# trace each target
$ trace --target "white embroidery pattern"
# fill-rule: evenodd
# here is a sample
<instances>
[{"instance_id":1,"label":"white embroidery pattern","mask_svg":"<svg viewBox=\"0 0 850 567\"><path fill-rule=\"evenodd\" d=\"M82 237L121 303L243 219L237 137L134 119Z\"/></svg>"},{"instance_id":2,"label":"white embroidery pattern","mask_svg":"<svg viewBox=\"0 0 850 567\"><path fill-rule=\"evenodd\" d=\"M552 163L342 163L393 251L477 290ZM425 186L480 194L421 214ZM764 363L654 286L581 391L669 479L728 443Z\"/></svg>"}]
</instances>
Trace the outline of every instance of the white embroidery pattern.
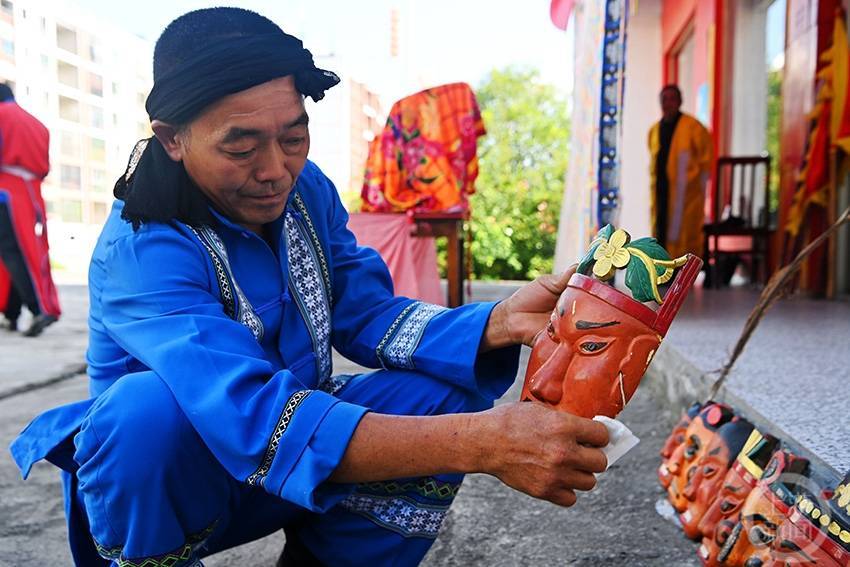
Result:
<instances>
[{"instance_id":1,"label":"white embroidery pattern","mask_svg":"<svg viewBox=\"0 0 850 567\"><path fill-rule=\"evenodd\" d=\"M330 377L323 381L318 385L317 389L334 396L342 390L355 375L347 374L343 374Z\"/></svg>"},{"instance_id":2,"label":"white embroidery pattern","mask_svg":"<svg viewBox=\"0 0 850 567\"><path fill-rule=\"evenodd\" d=\"M414 369L412 357L420 342L425 329L430 321L437 315L447 309L445 307L423 302L416 302L407 307L395 320L377 348L376 353L384 368L389 366L406 369Z\"/></svg>"},{"instance_id":3,"label":"white embroidery pattern","mask_svg":"<svg viewBox=\"0 0 850 567\"><path fill-rule=\"evenodd\" d=\"M258 342L262 340L264 333L264 327L261 320L255 313L251 304L239 286L231 269L226 249L223 242L215 230L207 225L199 229L190 227L208 252L215 269L220 291L221 298L226 314L250 330L252 334Z\"/></svg>"},{"instance_id":4,"label":"white embroidery pattern","mask_svg":"<svg viewBox=\"0 0 850 567\"><path fill-rule=\"evenodd\" d=\"M413 537L436 538L450 505L426 505L409 498L401 497L390 497L355 493L348 496L339 505L352 512L367 518L380 526L406 537Z\"/></svg>"},{"instance_id":5,"label":"white embroidery pattern","mask_svg":"<svg viewBox=\"0 0 850 567\"><path fill-rule=\"evenodd\" d=\"M319 238L307 208L300 195L297 192L293 198L293 203L302 216L306 225L313 244L314 252L319 262L327 296L329 305L334 305L333 293L333 289L330 278L330 273L327 261Z\"/></svg>"},{"instance_id":6,"label":"white embroidery pattern","mask_svg":"<svg viewBox=\"0 0 850 567\"><path fill-rule=\"evenodd\" d=\"M330 341L331 320L328 293L320 275L319 262L314 248L306 236L303 229L291 211L287 211L285 218L285 231L286 235L290 283L295 295L297 304L310 333L318 363L319 379L320 384L330 376L332 371Z\"/></svg>"}]
</instances>

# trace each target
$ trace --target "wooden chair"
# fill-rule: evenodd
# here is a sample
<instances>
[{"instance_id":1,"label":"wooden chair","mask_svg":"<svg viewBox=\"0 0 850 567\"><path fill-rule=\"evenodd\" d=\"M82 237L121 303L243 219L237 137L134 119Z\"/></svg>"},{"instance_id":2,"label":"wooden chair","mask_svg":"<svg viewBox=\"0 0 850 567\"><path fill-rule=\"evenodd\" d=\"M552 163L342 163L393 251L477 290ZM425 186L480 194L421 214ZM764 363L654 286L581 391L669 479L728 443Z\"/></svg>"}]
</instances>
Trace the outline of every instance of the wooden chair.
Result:
<instances>
[{"instance_id":1,"label":"wooden chair","mask_svg":"<svg viewBox=\"0 0 850 567\"><path fill-rule=\"evenodd\" d=\"M704 226L705 241L704 256L712 288L722 285L719 266L723 259L732 256L748 256L751 260L751 282L755 283L757 273L762 284L766 283L769 276L770 241L772 232L769 198L770 194L770 156L766 153L756 156L722 156L717 159L716 170L713 186L713 206L709 221Z\"/></svg>"}]
</instances>

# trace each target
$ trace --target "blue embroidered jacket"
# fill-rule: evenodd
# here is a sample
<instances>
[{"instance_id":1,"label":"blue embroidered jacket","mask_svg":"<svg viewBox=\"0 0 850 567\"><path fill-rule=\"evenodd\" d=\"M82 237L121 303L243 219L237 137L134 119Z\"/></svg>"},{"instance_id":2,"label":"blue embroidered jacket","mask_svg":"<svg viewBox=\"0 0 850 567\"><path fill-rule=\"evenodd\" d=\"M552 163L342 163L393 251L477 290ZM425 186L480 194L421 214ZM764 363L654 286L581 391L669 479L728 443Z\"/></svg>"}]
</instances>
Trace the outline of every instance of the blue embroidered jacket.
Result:
<instances>
[{"instance_id":1,"label":"blue embroidered jacket","mask_svg":"<svg viewBox=\"0 0 850 567\"><path fill-rule=\"evenodd\" d=\"M519 349L507 349L479 357L476 351L494 303L471 304L451 310L393 295L389 270L374 250L359 246L346 226L348 217L330 180L309 161L291 194L284 215L273 224L276 247L218 214L216 225L197 229L179 223L143 225L136 233L120 216L122 202L115 204L94 251L89 274L90 300L88 368L93 399L126 373L152 369L167 383L180 407L213 454L233 476L311 510L322 511L340 499L344 488L324 482L338 464L365 409L333 397L331 347L363 367L415 369L494 399L504 392L515 378ZM51 410L57 414L35 421L12 446L13 455L25 475L34 461L46 457L76 429L88 404L82 403ZM52 461L62 464L62 456L53 455Z\"/></svg>"}]
</instances>

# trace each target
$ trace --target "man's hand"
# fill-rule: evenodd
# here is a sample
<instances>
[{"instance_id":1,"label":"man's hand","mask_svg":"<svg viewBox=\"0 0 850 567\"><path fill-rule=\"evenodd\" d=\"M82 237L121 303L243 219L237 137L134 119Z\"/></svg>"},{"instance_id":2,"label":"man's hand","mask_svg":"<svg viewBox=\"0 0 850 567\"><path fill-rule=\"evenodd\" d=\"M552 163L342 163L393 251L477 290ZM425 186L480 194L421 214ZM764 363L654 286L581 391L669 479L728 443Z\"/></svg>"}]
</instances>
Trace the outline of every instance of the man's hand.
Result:
<instances>
[{"instance_id":1,"label":"man's hand","mask_svg":"<svg viewBox=\"0 0 850 567\"><path fill-rule=\"evenodd\" d=\"M551 409L536 402L518 402L502 405L478 415L489 421L489 426L495 428L487 438L494 440L493 446L487 448L482 456L482 471L496 476L504 483L531 496L547 500L562 506L572 506L576 501L576 490L587 491L596 485L595 473L603 472L607 467L607 459L599 448L608 444L608 432L604 425L598 422Z\"/></svg>"},{"instance_id":2,"label":"man's hand","mask_svg":"<svg viewBox=\"0 0 850 567\"><path fill-rule=\"evenodd\" d=\"M329 479L334 482L356 483L448 473L484 473L493 475L509 486L530 495L569 507L576 502L575 490L591 490L597 482L593 474L607 469L607 458L599 448L609 444L608 431L602 423L554 410L536 402L518 402L501 405L485 412L421 417L385 415L370 412L364 416L350 441L343 459Z\"/></svg>"},{"instance_id":3,"label":"man's hand","mask_svg":"<svg viewBox=\"0 0 850 567\"><path fill-rule=\"evenodd\" d=\"M492 312L479 350L483 352L494 349L517 344L531 345L538 332L545 327L561 293L566 289L570 277L575 273L575 264L559 275L544 275L525 285L507 299L499 303Z\"/></svg>"}]
</instances>

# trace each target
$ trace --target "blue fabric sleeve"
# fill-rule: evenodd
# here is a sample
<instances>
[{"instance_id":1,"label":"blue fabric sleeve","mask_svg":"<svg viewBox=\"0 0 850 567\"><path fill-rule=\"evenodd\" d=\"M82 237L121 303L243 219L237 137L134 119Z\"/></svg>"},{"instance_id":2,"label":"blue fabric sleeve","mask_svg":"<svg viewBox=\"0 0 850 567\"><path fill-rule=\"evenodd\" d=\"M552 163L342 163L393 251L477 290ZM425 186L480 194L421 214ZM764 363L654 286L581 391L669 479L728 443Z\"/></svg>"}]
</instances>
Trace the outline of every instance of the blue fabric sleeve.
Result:
<instances>
[{"instance_id":1,"label":"blue fabric sleeve","mask_svg":"<svg viewBox=\"0 0 850 567\"><path fill-rule=\"evenodd\" d=\"M519 361L520 345L478 355L479 346L495 303L475 303L449 309L401 297L393 297L392 281L386 265L375 250L357 245L354 235L347 227L348 216L332 183L321 172L315 171L327 187L328 201L327 210L334 296L332 340L335 348L350 360L367 367L397 368L415 370L452 383L487 398L496 399L508 389L516 377Z\"/></svg>"},{"instance_id":2,"label":"blue fabric sleeve","mask_svg":"<svg viewBox=\"0 0 850 567\"><path fill-rule=\"evenodd\" d=\"M196 242L176 228L164 225L145 225L139 232L115 240L105 261L110 283L102 289L103 323L109 335L129 353L161 377L170 388L178 404L209 449L234 478L263 487L271 493L315 511L325 510L339 499L333 490L317 490L339 463L353 433L366 409L344 402L321 391L308 390L289 370L274 371L249 329L226 316L218 296L212 293L211 265Z\"/></svg>"}]
</instances>

